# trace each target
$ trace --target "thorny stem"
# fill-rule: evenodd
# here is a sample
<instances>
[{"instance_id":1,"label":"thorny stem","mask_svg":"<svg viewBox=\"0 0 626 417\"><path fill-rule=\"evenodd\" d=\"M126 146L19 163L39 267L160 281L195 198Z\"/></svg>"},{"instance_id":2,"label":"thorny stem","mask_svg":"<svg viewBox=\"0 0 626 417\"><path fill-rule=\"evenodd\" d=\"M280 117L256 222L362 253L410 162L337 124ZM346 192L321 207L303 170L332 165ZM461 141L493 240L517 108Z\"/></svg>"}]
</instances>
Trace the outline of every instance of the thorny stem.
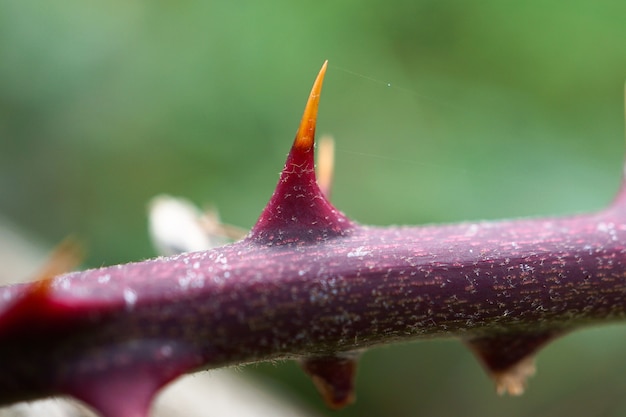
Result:
<instances>
[{"instance_id":1,"label":"thorny stem","mask_svg":"<svg viewBox=\"0 0 626 417\"><path fill-rule=\"evenodd\" d=\"M626 319L626 192L622 191L609 208L597 213L569 217L412 227L372 227L355 224L331 205L317 185L313 168L313 133L325 64L311 93L302 123L274 194L250 235L237 243L211 250L61 275L44 283L0 287L0 404L53 395L71 395L91 405L104 416L146 416L155 391L177 376L194 370L282 358L297 358L315 381L329 405L339 408L354 399L353 381L358 351L372 346L425 337L457 337L476 353L503 392L522 393L526 377L531 374L533 353L555 337L585 325Z\"/></svg>"}]
</instances>

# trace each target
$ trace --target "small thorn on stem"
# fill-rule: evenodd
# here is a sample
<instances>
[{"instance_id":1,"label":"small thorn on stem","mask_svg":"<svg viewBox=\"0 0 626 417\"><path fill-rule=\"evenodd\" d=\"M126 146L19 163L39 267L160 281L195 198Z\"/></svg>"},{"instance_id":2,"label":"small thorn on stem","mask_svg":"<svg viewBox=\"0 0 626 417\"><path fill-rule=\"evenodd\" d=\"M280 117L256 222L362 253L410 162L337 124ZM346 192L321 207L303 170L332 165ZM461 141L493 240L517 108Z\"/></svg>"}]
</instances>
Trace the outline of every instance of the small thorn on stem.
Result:
<instances>
[{"instance_id":1,"label":"small thorn on stem","mask_svg":"<svg viewBox=\"0 0 626 417\"><path fill-rule=\"evenodd\" d=\"M528 378L535 375L536 370L534 356L530 356L520 361L505 371L503 372L493 372L491 376L494 381L496 386L496 390L499 395L503 395L507 394L513 396L519 396L523 394L525 390Z\"/></svg>"},{"instance_id":2,"label":"small thorn on stem","mask_svg":"<svg viewBox=\"0 0 626 417\"><path fill-rule=\"evenodd\" d=\"M68 237L62 241L57 245L49 256L47 261L36 276L36 280L48 280L56 276L70 271L79 265L84 257L84 255L81 244L74 237Z\"/></svg>"},{"instance_id":3,"label":"small thorn on stem","mask_svg":"<svg viewBox=\"0 0 626 417\"><path fill-rule=\"evenodd\" d=\"M307 358L301 361L301 366L306 373L311 377L314 384L327 405L333 409L339 409L351 404L355 401L355 391L354 384L357 366L357 357L352 354L340 356L328 356Z\"/></svg>"},{"instance_id":4,"label":"small thorn on stem","mask_svg":"<svg viewBox=\"0 0 626 417\"><path fill-rule=\"evenodd\" d=\"M318 151L316 175L318 184L325 197L330 198L334 173L334 140L332 136L328 135L325 135L320 138L318 146Z\"/></svg>"},{"instance_id":5,"label":"small thorn on stem","mask_svg":"<svg viewBox=\"0 0 626 417\"><path fill-rule=\"evenodd\" d=\"M481 362L488 373L495 383L498 394L508 394L516 396L523 394L527 383L527 379L535 374L534 358L537 351L549 342L561 334L557 331L547 331L542 333L532 334L523 333L498 335L476 338L465 342Z\"/></svg>"},{"instance_id":6,"label":"small thorn on stem","mask_svg":"<svg viewBox=\"0 0 626 417\"><path fill-rule=\"evenodd\" d=\"M53 251L44 265L35 277L36 281L29 284L28 289L16 301L0 314L0 341L4 338L16 338L19 334L39 328L41 334L52 330L52 326L43 323L43 318L48 319L58 312L55 306L51 306L49 302L49 296L52 290L52 285L56 276L69 271L79 264L83 257L83 253L80 245L75 239L70 237L62 241Z\"/></svg>"},{"instance_id":7,"label":"small thorn on stem","mask_svg":"<svg viewBox=\"0 0 626 417\"><path fill-rule=\"evenodd\" d=\"M315 127L320 94L327 63L325 62L316 79L308 99L300 126L273 194L247 239L258 244L271 245L304 244L323 241L348 234L356 225L332 205L325 194L330 191L329 169L324 167L326 173L320 188L315 174L314 145ZM332 156L322 156L322 159L332 160ZM328 154L327 150L323 153Z\"/></svg>"},{"instance_id":8,"label":"small thorn on stem","mask_svg":"<svg viewBox=\"0 0 626 417\"><path fill-rule=\"evenodd\" d=\"M622 179L620 187L617 194L614 199L611 205L613 210L618 216L621 220L623 218L624 208L626 205L626 157L623 162L622 171ZM625 130L624 132L626 140L626 82L624 85L624 116Z\"/></svg>"}]
</instances>

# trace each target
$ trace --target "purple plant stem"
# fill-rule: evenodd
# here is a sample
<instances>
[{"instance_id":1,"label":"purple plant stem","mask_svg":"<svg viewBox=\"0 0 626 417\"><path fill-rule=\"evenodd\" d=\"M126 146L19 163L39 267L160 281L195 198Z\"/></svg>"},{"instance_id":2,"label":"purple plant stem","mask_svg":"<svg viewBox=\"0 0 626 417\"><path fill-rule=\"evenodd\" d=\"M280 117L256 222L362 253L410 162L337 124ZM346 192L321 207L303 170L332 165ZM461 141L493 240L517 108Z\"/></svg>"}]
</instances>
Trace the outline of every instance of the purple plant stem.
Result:
<instances>
[{"instance_id":1,"label":"purple plant stem","mask_svg":"<svg viewBox=\"0 0 626 417\"><path fill-rule=\"evenodd\" d=\"M371 227L354 224L327 201L316 184L313 168L313 138L321 78L317 79L299 131L273 197L247 239L217 249L61 275L43 283L0 287L0 404L54 395L71 395L91 405L105 416L145 417L155 391L178 375L195 370L283 358L302 358L306 371L319 378L332 406L342 406L353 397L350 391L356 363L346 353L376 345L428 337L457 337L467 342L495 376L508 373L550 339L580 326L626 319L626 193L622 192L609 208L598 213L570 217L413 227Z\"/></svg>"},{"instance_id":2,"label":"purple plant stem","mask_svg":"<svg viewBox=\"0 0 626 417\"><path fill-rule=\"evenodd\" d=\"M247 240L214 250L68 274L55 279L48 303L74 310L76 330L59 338L50 338L62 323L51 321L45 336L31 335L28 327L1 341L0 350L0 400L4 402L60 392L89 380L107 379L112 369L135 370L139 362L149 368L171 367L164 379L201 367L209 368L266 360L347 351L395 341L437 336L469 338L512 333L562 332L587 324L626 318L626 223L620 206L597 214L560 219L470 223L447 226L392 228L356 227L346 236L312 244L294 244L277 247L259 245ZM0 288L1 309L5 309L29 288L29 284Z\"/></svg>"}]
</instances>

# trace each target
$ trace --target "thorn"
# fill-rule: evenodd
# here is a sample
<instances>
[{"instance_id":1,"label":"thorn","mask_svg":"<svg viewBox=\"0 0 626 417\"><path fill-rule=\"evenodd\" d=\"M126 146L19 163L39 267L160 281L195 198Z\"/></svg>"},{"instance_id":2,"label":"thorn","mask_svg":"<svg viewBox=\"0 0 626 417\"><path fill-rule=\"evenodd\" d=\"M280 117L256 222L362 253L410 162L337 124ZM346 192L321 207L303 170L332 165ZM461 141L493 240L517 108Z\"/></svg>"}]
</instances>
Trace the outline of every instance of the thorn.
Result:
<instances>
[{"instance_id":1,"label":"thorn","mask_svg":"<svg viewBox=\"0 0 626 417\"><path fill-rule=\"evenodd\" d=\"M517 396L524 394L528 378L535 374L534 358L537 351L549 342L561 334L552 330L543 333L533 334L523 333L489 336L472 339L465 342L481 362L495 384L498 395L506 394Z\"/></svg>"},{"instance_id":2,"label":"thorn","mask_svg":"<svg viewBox=\"0 0 626 417\"><path fill-rule=\"evenodd\" d=\"M354 385L357 366L357 355L353 354L338 356L328 356L308 358L301 361L301 366L306 373L311 377L314 384L327 405L333 409L339 409L351 404L355 401L355 390Z\"/></svg>"},{"instance_id":3,"label":"thorn","mask_svg":"<svg viewBox=\"0 0 626 417\"><path fill-rule=\"evenodd\" d=\"M626 139L626 81L624 84L624 139ZM622 180L622 185L623 187L625 180L626 182L626 160L624 163L624 176Z\"/></svg>"},{"instance_id":4,"label":"thorn","mask_svg":"<svg viewBox=\"0 0 626 417\"><path fill-rule=\"evenodd\" d=\"M77 357L74 363L70 362L67 374L59 383L59 392L73 397L85 403L98 412L103 417L147 417L152 403L159 390L170 382L200 365L198 353L193 346L171 339L140 338L101 346L97 351L85 352Z\"/></svg>"},{"instance_id":5,"label":"thorn","mask_svg":"<svg viewBox=\"0 0 626 417\"><path fill-rule=\"evenodd\" d=\"M32 330L39 329L41 334L51 331L50 327L46 326L42 318L48 319L59 312L49 303L49 297L54 279L58 275L69 271L79 264L83 256L81 247L75 239L70 237L65 239L54 249L36 277L37 281L27 284L26 288L10 306L0 313L0 339L14 337L25 331L30 331L32 335L37 336L38 332Z\"/></svg>"},{"instance_id":6,"label":"thorn","mask_svg":"<svg viewBox=\"0 0 626 417\"><path fill-rule=\"evenodd\" d=\"M326 72L328 60L326 60L322 66L314 83L309 96L293 146L303 150L309 150L313 149L319 101L324 78Z\"/></svg>"},{"instance_id":7,"label":"thorn","mask_svg":"<svg viewBox=\"0 0 626 417\"><path fill-rule=\"evenodd\" d=\"M82 246L75 238L70 236L61 241L53 250L49 256L47 261L40 270L36 277L37 280L48 280L56 276L70 271L80 264L80 263L84 257Z\"/></svg>"},{"instance_id":8,"label":"thorn","mask_svg":"<svg viewBox=\"0 0 626 417\"><path fill-rule=\"evenodd\" d=\"M231 242L242 239L246 236L247 231L240 227L224 223L221 222L219 212L215 206L209 206L204 209L201 217L199 218L202 227L207 235L212 238L217 238L226 239Z\"/></svg>"},{"instance_id":9,"label":"thorn","mask_svg":"<svg viewBox=\"0 0 626 417\"><path fill-rule=\"evenodd\" d=\"M330 198L332 188L332 184L334 172L334 140L332 136L328 135L324 135L320 139L318 147L317 170L316 168L317 181L320 188L324 195L328 198Z\"/></svg>"},{"instance_id":10,"label":"thorn","mask_svg":"<svg viewBox=\"0 0 626 417\"><path fill-rule=\"evenodd\" d=\"M623 218L626 205L626 156L623 161L622 170L622 178L619 190L618 191L607 211L612 212L617 215L621 222ZM626 81L624 87L624 125L625 129L624 134L626 140ZM626 145L623 152L626 154Z\"/></svg>"},{"instance_id":11,"label":"thorn","mask_svg":"<svg viewBox=\"0 0 626 417\"><path fill-rule=\"evenodd\" d=\"M159 387L152 380L142 376L142 372L137 371L135 375L125 375L121 378L113 373L109 375L88 379L76 387L64 387L63 391L86 404L102 417L147 417L153 399Z\"/></svg>"},{"instance_id":12,"label":"thorn","mask_svg":"<svg viewBox=\"0 0 626 417\"><path fill-rule=\"evenodd\" d=\"M518 362L504 372L493 372L492 377L496 385L496 390L499 396L500 395L508 394L512 396L519 396L523 394L525 390L528 378L532 376L536 373L536 369L534 356L529 356Z\"/></svg>"},{"instance_id":13,"label":"thorn","mask_svg":"<svg viewBox=\"0 0 626 417\"><path fill-rule=\"evenodd\" d=\"M294 142L273 195L247 238L250 241L267 245L276 245L317 242L344 235L354 227L353 223L330 203L317 183L314 166L314 138L318 104L323 80L327 65L326 61L316 79L307 102L303 117Z\"/></svg>"}]
</instances>

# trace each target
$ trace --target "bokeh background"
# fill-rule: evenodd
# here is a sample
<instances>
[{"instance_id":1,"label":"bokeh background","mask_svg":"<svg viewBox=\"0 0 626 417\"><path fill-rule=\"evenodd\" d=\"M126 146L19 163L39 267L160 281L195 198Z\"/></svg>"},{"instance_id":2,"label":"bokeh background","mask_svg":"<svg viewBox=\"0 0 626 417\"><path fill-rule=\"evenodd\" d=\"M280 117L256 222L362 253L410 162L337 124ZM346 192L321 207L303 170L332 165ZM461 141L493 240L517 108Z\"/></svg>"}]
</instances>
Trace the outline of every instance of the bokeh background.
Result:
<instances>
[{"instance_id":1,"label":"bokeh background","mask_svg":"<svg viewBox=\"0 0 626 417\"><path fill-rule=\"evenodd\" d=\"M78 235L88 246L87 268L153 257L146 226L146 203L156 194L167 193L217 205L225 222L250 228L269 198L294 135L310 86L323 60L330 59L319 115L318 132L334 134L337 144L334 203L359 222L374 224L407 224L567 214L599 209L608 204L619 185L624 151L624 82L626 78L626 1L507 1L503 0L319 1L218 2L209 0L155 1L1 0L0 5L0 215L32 239L51 246L69 234ZM472 356L458 342L434 341L375 349L364 356L358 379L358 402L339 413L324 410L311 384L294 364L260 365L245 369L323 413L340 416L626 416L626 330L622 325L578 332L551 345L539 357L539 373L522 398L500 398Z\"/></svg>"}]
</instances>

